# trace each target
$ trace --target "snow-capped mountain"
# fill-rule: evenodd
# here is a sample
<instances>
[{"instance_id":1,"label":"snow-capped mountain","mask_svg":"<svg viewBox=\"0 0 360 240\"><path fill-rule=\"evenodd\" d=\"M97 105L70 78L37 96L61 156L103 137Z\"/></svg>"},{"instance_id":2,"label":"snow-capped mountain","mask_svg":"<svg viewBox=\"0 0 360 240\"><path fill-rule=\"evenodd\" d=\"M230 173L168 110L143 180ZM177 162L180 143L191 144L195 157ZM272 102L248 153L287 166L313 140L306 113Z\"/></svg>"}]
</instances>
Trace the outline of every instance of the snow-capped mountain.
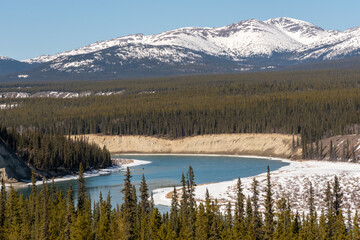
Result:
<instances>
[{"instance_id":1,"label":"snow-capped mountain","mask_svg":"<svg viewBox=\"0 0 360 240\"><path fill-rule=\"evenodd\" d=\"M29 72L29 76L35 75L38 77L42 75L47 77L55 75L61 78L61 74L82 76L92 78L111 78L120 77L201 73L253 71L283 67L299 63L326 60L341 59L346 57L360 55L360 27L343 31L325 30L308 22L289 18L276 18L263 21L252 19L217 28L210 28L190 27L177 29L154 35L137 34L99 42L77 49L63 52L58 54L42 56L21 61L28 64L40 64Z\"/></svg>"}]
</instances>

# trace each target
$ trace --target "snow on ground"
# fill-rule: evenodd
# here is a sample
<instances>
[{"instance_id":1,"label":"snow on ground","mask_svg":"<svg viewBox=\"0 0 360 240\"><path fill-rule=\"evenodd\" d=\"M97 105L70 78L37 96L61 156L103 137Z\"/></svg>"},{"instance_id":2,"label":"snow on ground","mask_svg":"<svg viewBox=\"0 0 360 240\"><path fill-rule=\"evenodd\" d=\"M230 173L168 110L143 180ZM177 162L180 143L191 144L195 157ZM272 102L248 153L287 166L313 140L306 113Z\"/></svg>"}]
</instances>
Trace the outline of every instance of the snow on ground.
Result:
<instances>
[{"instance_id":1,"label":"snow on ground","mask_svg":"<svg viewBox=\"0 0 360 240\"><path fill-rule=\"evenodd\" d=\"M0 104L0 110L5 109L14 108L19 106L19 104L17 103L12 103L8 104Z\"/></svg>"},{"instance_id":2,"label":"snow on ground","mask_svg":"<svg viewBox=\"0 0 360 240\"><path fill-rule=\"evenodd\" d=\"M276 171L271 172L271 178L273 189L273 199L279 199L283 196L289 200L293 210L301 212L307 212L307 205L310 182L312 183L314 191L316 211L321 211L325 187L328 180L332 184L335 175L339 177L340 184L344 194L343 198L344 202L343 206L345 210L349 207L354 210L360 207L360 164L338 162L314 161L296 161L282 160L289 162L290 165L283 167ZM218 200L220 204L225 205L230 201L234 203L236 198L235 188L237 179L235 180L197 186L195 191L196 199L204 200L206 190L208 188L211 198ZM173 191L173 188L165 188L154 190L154 198L155 204L169 206L172 200L167 198L166 194ZM251 196L251 184L254 177L241 178L245 196ZM266 185L266 173L255 176L259 183L259 189L262 198L264 194L264 188Z\"/></svg>"}]
</instances>

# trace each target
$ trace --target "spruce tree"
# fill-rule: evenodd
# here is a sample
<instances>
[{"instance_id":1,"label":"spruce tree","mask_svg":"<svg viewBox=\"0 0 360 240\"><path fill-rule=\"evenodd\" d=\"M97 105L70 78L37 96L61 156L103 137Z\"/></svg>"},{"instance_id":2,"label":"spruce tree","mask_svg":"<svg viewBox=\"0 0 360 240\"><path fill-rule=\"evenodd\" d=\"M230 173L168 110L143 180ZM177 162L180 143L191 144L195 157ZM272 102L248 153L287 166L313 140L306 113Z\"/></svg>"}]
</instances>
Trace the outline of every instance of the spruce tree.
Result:
<instances>
[{"instance_id":1,"label":"spruce tree","mask_svg":"<svg viewBox=\"0 0 360 240\"><path fill-rule=\"evenodd\" d=\"M272 191L271 182L270 169L268 165L267 167L267 184L265 190L265 201L264 203L265 207L265 211L264 215L265 215L264 235L265 239L271 239L274 229L274 223L273 204L273 200L272 195L273 195Z\"/></svg>"},{"instance_id":2,"label":"spruce tree","mask_svg":"<svg viewBox=\"0 0 360 240\"><path fill-rule=\"evenodd\" d=\"M189 229L191 233L192 237L194 237L195 231L196 210L195 193L195 186L196 186L194 178L195 178L193 169L190 165L187 174L187 185L188 197L189 217L188 219Z\"/></svg>"},{"instance_id":3,"label":"spruce tree","mask_svg":"<svg viewBox=\"0 0 360 240\"><path fill-rule=\"evenodd\" d=\"M48 184L44 181L46 181L44 177L43 182L43 209L44 207L43 214L43 218L42 216L43 224L42 235L42 239L46 240L49 239L48 229L49 227L49 212L48 214L49 208L49 197Z\"/></svg>"},{"instance_id":4,"label":"spruce tree","mask_svg":"<svg viewBox=\"0 0 360 240\"><path fill-rule=\"evenodd\" d=\"M233 234L232 236L233 230L232 232L233 227L233 223L232 210L231 202L228 202L227 206L226 204L226 210L224 219L223 230L221 236L222 239L233 239Z\"/></svg>"},{"instance_id":5,"label":"spruce tree","mask_svg":"<svg viewBox=\"0 0 360 240\"><path fill-rule=\"evenodd\" d=\"M144 173L142 176L142 180L140 184L140 199L141 211L142 215L147 215L149 212L149 200L148 187L145 178Z\"/></svg>"},{"instance_id":6,"label":"spruce tree","mask_svg":"<svg viewBox=\"0 0 360 240\"><path fill-rule=\"evenodd\" d=\"M252 216L253 214L252 223L253 231L256 239L261 239L263 234L262 231L262 223L260 210L259 199L259 193L258 189L259 183L256 179L257 178L253 178L252 187L252 198L251 198L253 210Z\"/></svg>"},{"instance_id":7,"label":"spruce tree","mask_svg":"<svg viewBox=\"0 0 360 240\"><path fill-rule=\"evenodd\" d=\"M334 177L333 190L333 207L335 215L338 216L340 213L342 205L342 200L343 194L341 190L340 184L337 176Z\"/></svg>"},{"instance_id":8,"label":"spruce tree","mask_svg":"<svg viewBox=\"0 0 360 240\"><path fill-rule=\"evenodd\" d=\"M124 186L122 190L123 196L122 213L123 211L123 219L125 223L124 230L125 239L133 239L134 229L135 213L135 209L136 205L134 203L131 180L132 177L130 173L130 170L127 166L126 176L125 174L124 182Z\"/></svg>"},{"instance_id":9,"label":"spruce tree","mask_svg":"<svg viewBox=\"0 0 360 240\"><path fill-rule=\"evenodd\" d=\"M170 213L170 224L172 231L174 231L177 236L179 232L179 223L178 204L178 200L177 191L175 187L174 188L172 196L171 206Z\"/></svg>"},{"instance_id":10,"label":"spruce tree","mask_svg":"<svg viewBox=\"0 0 360 240\"><path fill-rule=\"evenodd\" d=\"M189 197L188 196L188 192L186 188L186 182L184 174L182 174L181 182L182 186L182 191L180 205L180 216L181 224L183 224L184 225L187 220L189 213L188 201Z\"/></svg>"},{"instance_id":11,"label":"spruce tree","mask_svg":"<svg viewBox=\"0 0 360 240\"><path fill-rule=\"evenodd\" d=\"M209 224L211 224L207 221L208 219L206 215L206 211L204 206L201 202L197 211L196 222L195 224L196 228L196 232L195 239L198 240L205 240L209 239Z\"/></svg>"},{"instance_id":12,"label":"spruce tree","mask_svg":"<svg viewBox=\"0 0 360 240\"><path fill-rule=\"evenodd\" d=\"M112 239L111 232L110 232L111 212L111 198L110 193L109 191L106 201L100 201L100 214L98 224L97 222L96 235L97 239L101 239L108 240Z\"/></svg>"},{"instance_id":13,"label":"spruce tree","mask_svg":"<svg viewBox=\"0 0 360 240\"><path fill-rule=\"evenodd\" d=\"M325 209L325 213L327 224L327 229L326 227L328 237L333 237L333 226L334 222L333 199L333 194L331 190L331 187L329 182L327 182L327 186L324 193L325 197L324 199Z\"/></svg>"},{"instance_id":14,"label":"spruce tree","mask_svg":"<svg viewBox=\"0 0 360 240\"><path fill-rule=\"evenodd\" d=\"M309 192L308 205L309 213L311 224L313 224L315 219L314 218L315 209L314 200L314 191L311 181L309 184Z\"/></svg>"},{"instance_id":15,"label":"spruce tree","mask_svg":"<svg viewBox=\"0 0 360 240\"><path fill-rule=\"evenodd\" d=\"M244 232L247 236L248 239L254 239L255 237L253 229L253 210L251 202L251 200L250 196L248 196L246 204L245 224L245 228ZM246 234L245 232L246 229Z\"/></svg>"},{"instance_id":16,"label":"spruce tree","mask_svg":"<svg viewBox=\"0 0 360 240\"><path fill-rule=\"evenodd\" d=\"M244 219L244 197L241 180L240 177L239 177L237 181L236 188L236 194L235 213L235 222L236 224L240 224Z\"/></svg>"},{"instance_id":17,"label":"spruce tree","mask_svg":"<svg viewBox=\"0 0 360 240\"><path fill-rule=\"evenodd\" d=\"M72 234L73 224L75 220L75 210L73 196L72 181L70 180L69 188L67 192L67 208L66 213L65 224L64 239L66 239L68 240L72 238Z\"/></svg>"},{"instance_id":18,"label":"spruce tree","mask_svg":"<svg viewBox=\"0 0 360 240\"><path fill-rule=\"evenodd\" d=\"M85 185L84 170L83 165L84 164L80 163L79 168L78 185L79 183L78 194L77 209L78 211L82 211L84 208L85 203L86 199L86 190Z\"/></svg>"},{"instance_id":19,"label":"spruce tree","mask_svg":"<svg viewBox=\"0 0 360 240\"><path fill-rule=\"evenodd\" d=\"M15 187L11 186L7 202L6 210L5 217L6 215L5 230L5 239L20 239L21 237L21 229L22 221L20 210L19 200L19 196L17 192L14 188Z\"/></svg>"},{"instance_id":20,"label":"spruce tree","mask_svg":"<svg viewBox=\"0 0 360 240\"><path fill-rule=\"evenodd\" d=\"M245 215L244 206L244 197L241 180L239 176L237 181L236 188L236 199L235 203L234 222L234 226L233 231L234 233L234 237L238 239L240 238L244 238L245 236L245 224L244 219Z\"/></svg>"},{"instance_id":21,"label":"spruce tree","mask_svg":"<svg viewBox=\"0 0 360 240\"><path fill-rule=\"evenodd\" d=\"M287 206L286 199L283 197L277 201L277 225L276 230L274 234L274 238L277 239L284 239L287 237L287 233L289 233L288 228L287 230L288 225L287 220L288 222L287 211Z\"/></svg>"},{"instance_id":22,"label":"spruce tree","mask_svg":"<svg viewBox=\"0 0 360 240\"><path fill-rule=\"evenodd\" d=\"M336 239L347 239L347 231L344 219L340 209L338 216L337 214L337 216L335 220L333 232L333 238Z\"/></svg>"},{"instance_id":23,"label":"spruce tree","mask_svg":"<svg viewBox=\"0 0 360 240\"><path fill-rule=\"evenodd\" d=\"M299 213L297 210L296 213L292 222L291 231L293 235L294 236L298 236L301 228L301 226Z\"/></svg>"}]
</instances>

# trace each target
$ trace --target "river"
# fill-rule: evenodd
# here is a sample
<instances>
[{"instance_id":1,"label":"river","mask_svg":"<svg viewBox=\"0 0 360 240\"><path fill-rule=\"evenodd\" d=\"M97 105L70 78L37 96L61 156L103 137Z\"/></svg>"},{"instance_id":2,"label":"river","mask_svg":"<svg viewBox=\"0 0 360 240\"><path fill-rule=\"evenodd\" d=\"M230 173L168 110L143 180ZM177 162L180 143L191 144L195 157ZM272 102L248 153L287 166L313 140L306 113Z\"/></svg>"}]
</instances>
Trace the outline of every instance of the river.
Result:
<instances>
[{"instance_id":1,"label":"river","mask_svg":"<svg viewBox=\"0 0 360 240\"><path fill-rule=\"evenodd\" d=\"M189 166L193 167L195 175L195 183L200 184L227 181L232 180L238 177L244 178L254 176L266 172L267 166L273 171L289 164L278 160L271 160L263 158L238 157L234 156L190 155L116 155L112 158L134 159L149 161L152 163L131 167L132 182L138 189L142 174L144 174L148 184L150 191L160 188L176 186L180 186L181 175L187 171ZM93 201L98 199L101 191L105 199L109 191L112 198L112 203L113 207L122 203L122 195L121 190L123 187L124 171L117 171L107 175L97 176L86 178L86 188ZM59 188L66 192L69 185L70 181L55 182ZM72 180L75 197L78 187L76 180ZM31 188L24 188L18 190L26 195L30 192ZM161 211L165 211L169 208L162 206L158 206Z\"/></svg>"}]
</instances>

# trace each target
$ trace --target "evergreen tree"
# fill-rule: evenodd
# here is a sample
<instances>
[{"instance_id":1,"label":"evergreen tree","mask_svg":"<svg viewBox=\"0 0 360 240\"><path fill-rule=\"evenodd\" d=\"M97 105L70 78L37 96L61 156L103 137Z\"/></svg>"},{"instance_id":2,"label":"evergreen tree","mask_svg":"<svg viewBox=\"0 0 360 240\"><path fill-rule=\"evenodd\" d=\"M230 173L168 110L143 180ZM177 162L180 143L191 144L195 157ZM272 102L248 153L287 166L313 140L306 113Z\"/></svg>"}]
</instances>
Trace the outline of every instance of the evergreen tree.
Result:
<instances>
[{"instance_id":1,"label":"evergreen tree","mask_svg":"<svg viewBox=\"0 0 360 240\"><path fill-rule=\"evenodd\" d=\"M314 202L314 190L311 182L309 182L309 197L308 201L309 213L311 219L313 220L314 216L315 209Z\"/></svg>"},{"instance_id":2,"label":"evergreen tree","mask_svg":"<svg viewBox=\"0 0 360 240\"><path fill-rule=\"evenodd\" d=\"M5 239L20 239L21 237L21 231L22 221L20 209L19 198L18 194L15 189L11 185L7 203L5 215L6 216L5 229Z\"/></svg>"},{"instance_id":3,"label":"evergreen tree","mask_svg":"<svg viewBox=\"0 0 360 240\"><path fill-rule=\"evenodd\" d=\"M141 211L142 215L145 215L149 213L149 200L148 187L145 178L144 173L142 176L142 180L140 184L140 191L141 197L140 195L141 203Z\"/></svg>"},{"instance_id":4,"label":"evergreen tree","mask_svg":"<svg viewBox=\"0 0 360 240\"><path fill-rule=\"evenodd\" d=\"M264 217L265 215L264 230L264 235L265 239L271 239L274 229L274 223L273 204L273 200L272 195L273 195L271 186L271 182L270 171L269 166L267 166L267 184L265 190L265 200L264 204L265 206L265 210Z\"/></svg>"},{"instance_id":5,"label":"evergreen tree","mask_svg":"<svg viewBox=\"0 0 360 240\"><path fill-rule=\"evenodd\" d=\"M84 208L85 203L86 199L86 190L85 185L84 170L83 165L84 164L80 163L79 168L78 185L79 183L78 194L77 209L78 211L82 211Z\"/></svg>"},{"instance_id":6,"label":"evergreen tree","mask_svg":"<svg viewBox=\"0 0 360 240\"><path fill-rule=\"evenodd\" d=\"M258 188L259 182L255 179L257 178L253 178L252 186L252 198L251 198L253 210L252 216L253 214L252 223L253 231L256 239L261 239L262 237L262 225L261 214L259 208L260 208L259 201L259 193Z\"/></svg>"},{"instance_id":7,"label":"evergreen tree","mask_svg":"<svg viewBox=\"0 0 360 240\"><path fill-rule=\"evenodd\" d=\"M170 213L170 223L171 229L176 235L177 236L179 232L179 221L178 204L178 200L177 191L175 187L174 188L172 196L171 206Z\"/></svg>"},{"instance_id":8,"label":"evergreen tree","mask_svg":"<svg viewBox=\"0 0 360 240\"><path fill-rule=\"evenodd\" d=\"M46 182L45 177L43 180L43 209L44 207L43 214L43 218L42 216L43 224L42 235L42 239L46 240L49 239L48 229L49 227L49 215L48 211L49 211L48 207L49 201L49 196L48 185Z\"/></svg>"},{"instance_id":9,"label":"evergreen tree","mask_svg":"<svg viewBox=\"0 0 360 240\"><path fill-rule=\"evenodd\" d=\"M198 240L205 240L209 239L209 228L210 224L206 215L206 211L204 206L201 202L199 205L199 207L197 213L195 227L196 225L196 232L195 239Z\"/></svg>"},{"instance_id":10,"label":"evergreen tree","mask_svg":"<svg viewBox=\"0 0 360 240\"><path fill-rule=\"evenodd\" d=\"M255 237L255 235L253 229L253 218L254 218L253 214L253 210L251 202L251 200L250 196L248 196L246 204L246 213L245 217L246 235L247 239L254 239Z\"/></svg>"},{"instance_id":11,"label":"evergreen tree","mask_svg":"<svg viewBox=\"0 0 360 240\"><path fill-rule=\"evenodd\" d=\"M195 178L194 174L193 169L190 165L187 174L187 186L188 195L187 193L188 198L189 216L188 221L189 229L191 233L192 238L194 237L195 233L195 229L196 211L195 192L195 186L196 186L194 178Z\"/></svg>"},{"instance_id":12,"label":"evergreen tree","mask_svg":"<svg viewBox=\"0 0 360 240\"><path fill-rule=\"evenodd\" d=\"M245 236L245 225L244 218L245 214L244 207L244 197L241 180L239 176L237 181L236 188L236 200L235 204L234 223L234 229L233 227L234 233L234 237L238 239L246 237Z\"/></svg>"},{"instance_id":13,"label":"evergreen tree","mask_svg":"<svg viewBox=\"0 0 360 240\"><path fill-rule=\"evenodd\" d=\"M333 239L347 239L347 231L344 219L340 209L338 216L337 214L337 216L335 220L333 232Z\"/></svg>"},{"instance_id":14,"label":"evergreen tree","mask_svg":"<svg viewBox=\"0 0 360 240\"><path fill-rule=\"evenodd\" d=\"M233 233L232 228L233 230L233 220L231 207L231 203L229 202L226 207L225 217L224 219L223 230L221 235L221 239L234 239Z\"/></svg>"},{"instance_id":15,"label":"evergreen tree","mask_svg":"<svg viewBox=\"0 0 360 240\"><path fill-rule=\"evenodd\" d=\"M244 219L244 197L241 180L240 177L239 177L237 181L236 188L236 195L235 214L235 223L238 224L242 223Z\"/></svg>"},{"instance_id":16,"label":"evergreen tree","mask_svg":"<svg viewBox=\"0 0 360 240\"><path fill-rule=\"evenodd\" d=\"M110 232L111 212L111 198L110 193L109 191L106 201L100 201L100 214L98 224L97 222L96 235L97 239L103 239L105 240L110 239L108 240L112 239L111 232Z\"/></svg>"},{"instance_id":17,"label":"evergreen tree","mask_svg":"<svg viewBox=\"0 0 360 240\"><path fill-rule=\"evenodd\" d=\"M183 226L186 222L189 214L188 198L189 200L188 192L186 188L186 182L184 174L182 174L181 182L182 186L182 191L180 205L180 217L181 223Z\"/></svg>"},{"instance_id":18,"label":"evergreen tree","mask_svg":"<svg viewBox=\"0 0 360 240\"><path fill-rule=\"evenodd\" d=\"M338 216L340 213L342 204L342 200L343 194L341 190L340 184L338 179L336 175L334 178L333 189L333 209L336 216Z\"/></svg>"},{"instance_id":19,"label":"evergreen tree","mask_svg":"<svg viewBox=\"0 0 360 240\"><path fill-rule=\"evenodd\" d=\"M70 181L69 188L67 192L67 206L65 222L65 226L64 239L71 239L72 237L72 232L73 224L75 220L75 210L73 196L72 181Z\"/></svg>"},{"instance_id":20,"label":"evergreen tree","mask_svg":"<svg viewBox=\"0 0 360 240\"><path fill-rule=\"evenodd\" d=\"M124 186L122 190L123 195L123 202L122 207L123 215L123 219L125 223L124 229L125 239L133 239L134 228L135 214L135 209L136 205L134 203L131 180L132 177L130 173L130 170L127 166L126 176L125 174L124 182Z\"/></svg>"},{"instance_id":21,"label":"evergreen tree","mask_svg":"<svg viewBox=\"0 0 360 240\"><path fill-rule=\"evenodd\" d=\"M329 238L333 237L333 227L334 221L333 202L333 194L331 190L331 187L329 182L327 182L327 186L324 193L325 197L324 199L325 209L325 214L327 223L326 230L326 234Z\"/></svg>"},{"instance_id":22,"label":"evergreen tree","mask_svg":"<svg viewBox=\"0 0 360 240\"><path fill-rule=\"evenodd\" d=\"M293 235L294 236L298 236L301 228L300 217L298 211L296 211L296 213L292 222L291 231Z\"/></svg>"}]
</instances>

